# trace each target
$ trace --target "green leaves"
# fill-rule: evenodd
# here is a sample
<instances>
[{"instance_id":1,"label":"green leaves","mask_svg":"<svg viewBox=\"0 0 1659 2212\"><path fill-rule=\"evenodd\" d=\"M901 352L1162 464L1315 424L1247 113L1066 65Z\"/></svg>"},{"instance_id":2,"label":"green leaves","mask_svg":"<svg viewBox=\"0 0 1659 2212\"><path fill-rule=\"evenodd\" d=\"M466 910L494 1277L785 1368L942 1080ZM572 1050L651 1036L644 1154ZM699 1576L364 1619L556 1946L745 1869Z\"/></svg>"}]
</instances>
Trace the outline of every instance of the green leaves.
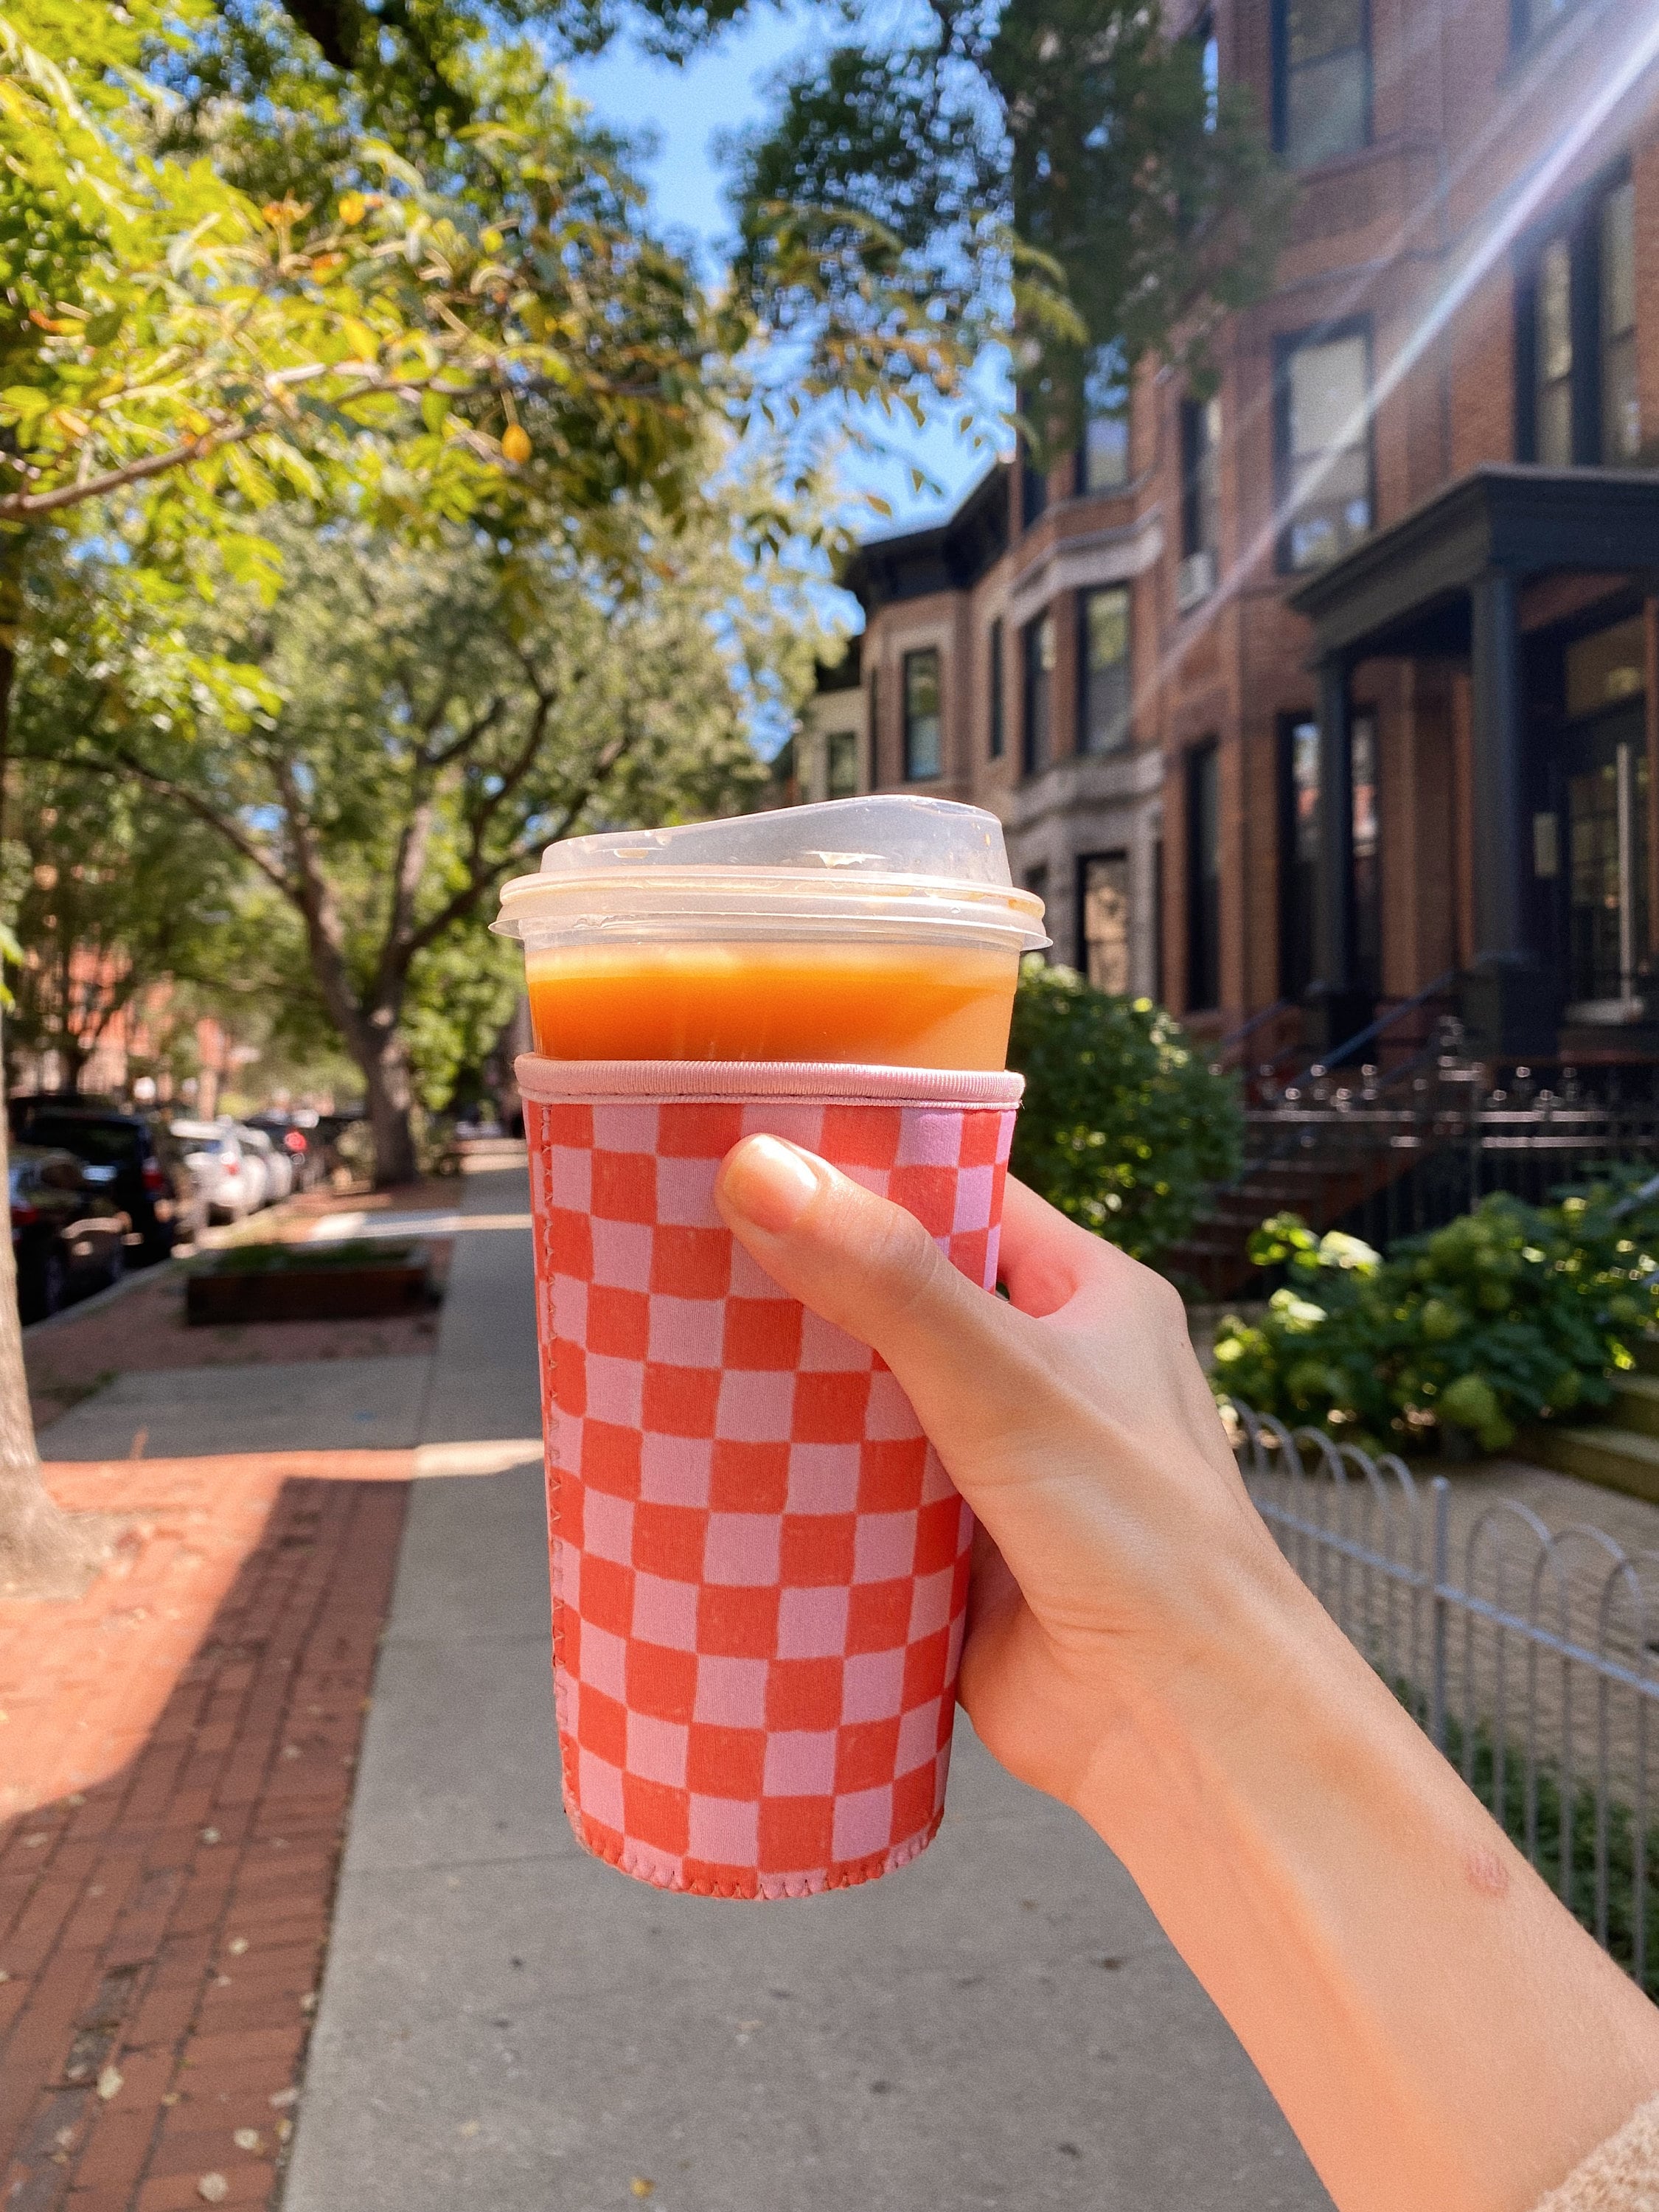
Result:
<instances>
[{"instance_id":1,"label":"green leaves","mask_svg":"<svg viewBox=\"0 0 1659 2212\"><path fill-rule=\"evenodd\" d=\"M1236 1172L1242 1148L1243 1115L1233 1081L1212 1071L1177 1024L1149 1000L1109 997L1073 971L1031 957L1024 964L1011 1037L1010 1065L1025 1074L1027 1089L1014 1139L1012 1170L1068 1217L1141 1259L1176 1243L1191 1226L1207 1186Z\"/></svg>"},{"instance_id":2,"label":"green leaves","mask_svg":"<svg viewBox=\"0 0 1659 2212\"><path fill-rule=\"evenodd\" d=\"M708 407L696 380L710 332L691 274L640 228L634 191L553 76L526 52L480 52L454 66L471 71L478 114L441 148L392 143L349 116L306 107L319 90L301 76L289 80L295 111L268 96L257 121L222 101L193 137L187 106L167 112L168 151L157 151L153 94L136 65L200 27L199 9L176 15L146 0L100 45L81 35L88 13L102 24L120 12L15 0L0 23L0 276L20 310L0 348L0 523L40 521L98 501L133 507L160 543L233 536L277 499L394 501L407 515L482 516L508 530L554 519L603 545L611 501L648 484L672 507L685 496ZM309 147L290 184L262 201L236 183L247 132Z\"/></svg>"},{"instance_id":3,"label":"green leaves","mask_svg":"<svg viewBox=\"0 0 1659 2212\"><path fill-rule=\"evenodd\" d=\"M1270 282L1289 194L1244 89L1206 84L1198 46L1166 35L1163 11L1135 0L1012 0L996 11L964 12L934 0L908 41L845 40L799 68L786 83L776 122L738 147L739 293L757 319L795 339L808 355L813 386L950 395L988 337L1012 343L1030 441L1045 457L1074 441L1089 360L1110 347L1130 374L1152 354L1205 374L1209 339L1221 314L1261 295Z\"/></svg>"},{"instance_id":4,"label":"green leaves","mask_svg":"<svg viewBox=\"0 0 1659 2212\"><path fill-rule=\"evenodd\" d=\"M1273 1295L1261 1323L1224 1322L1215 1350L1217 1389L1288 1421L1325 1425L1338 1435L1400 1449L1456 1431L1487 1451L1505 1449L1519 1423L1607 1402L1609 1370L1630 1364L1634 1338L1659 1322L1659 1211L1620 1216L1616 1181L1540 1209L1499 1194L1439 1231L1401 1243L1384 1262L1352 1237L1316 1236L1290 1214L1264 1224L1250 1245L1256 1264L1286 1268L1291 1284Z\"/></svg>"}]
</instances>

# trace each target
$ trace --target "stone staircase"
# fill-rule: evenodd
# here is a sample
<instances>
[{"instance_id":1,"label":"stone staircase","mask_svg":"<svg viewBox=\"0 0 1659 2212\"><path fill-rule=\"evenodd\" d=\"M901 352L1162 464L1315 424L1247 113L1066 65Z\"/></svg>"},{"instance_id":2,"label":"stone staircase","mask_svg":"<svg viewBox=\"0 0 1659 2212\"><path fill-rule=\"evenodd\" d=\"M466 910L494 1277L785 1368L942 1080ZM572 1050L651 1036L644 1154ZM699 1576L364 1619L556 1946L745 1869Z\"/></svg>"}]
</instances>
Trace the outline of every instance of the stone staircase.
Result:
<instances>
[{"instance_id":1,"label":"stone staircase","mask_svg":"<svg viewBox=\"0 0 1659 2212\"><path fill-rule=\"evenodd\" d=\"M1659 1339L1650 1338L1638 1349L1638 1371L1620 1377L1607 1419L1592 1425L1535 1425L1522 1430L1516 1451L1534 1462L1607 1489L1659 1504Z\"/></svg>"}]
</instances>

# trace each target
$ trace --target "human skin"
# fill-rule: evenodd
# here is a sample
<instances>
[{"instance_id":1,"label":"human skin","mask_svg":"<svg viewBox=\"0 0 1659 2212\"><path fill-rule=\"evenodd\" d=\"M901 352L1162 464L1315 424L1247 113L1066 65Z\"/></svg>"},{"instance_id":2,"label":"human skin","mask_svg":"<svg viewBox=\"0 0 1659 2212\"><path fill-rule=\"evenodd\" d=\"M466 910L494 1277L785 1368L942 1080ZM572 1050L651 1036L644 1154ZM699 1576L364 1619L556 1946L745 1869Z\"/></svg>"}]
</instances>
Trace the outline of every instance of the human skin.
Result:
<instances>
[{"instance_id":1,"label":"human skin","mask_svg":"<svg viewBox=\"0 0 1659 2212\"><path fill-rule=\"evenodd\" d=\"M959 1694L982 1741L1012 1773L1074 1808L1127 1867L1165 1929L1251 2055L1341 2212L1527 2212L1659 2089L1659 2013L1573 1920L1289 1568L1249 1503L1172 1289L1010 1181L1003 1229L1004 1302L957 1274L913 1217L782 1139L759 1136L736 1146L723 1165L717 1198L727 1225L780 1285L879 1353L893 1370L981 1528Z\"/></svg>"}]
</instances>

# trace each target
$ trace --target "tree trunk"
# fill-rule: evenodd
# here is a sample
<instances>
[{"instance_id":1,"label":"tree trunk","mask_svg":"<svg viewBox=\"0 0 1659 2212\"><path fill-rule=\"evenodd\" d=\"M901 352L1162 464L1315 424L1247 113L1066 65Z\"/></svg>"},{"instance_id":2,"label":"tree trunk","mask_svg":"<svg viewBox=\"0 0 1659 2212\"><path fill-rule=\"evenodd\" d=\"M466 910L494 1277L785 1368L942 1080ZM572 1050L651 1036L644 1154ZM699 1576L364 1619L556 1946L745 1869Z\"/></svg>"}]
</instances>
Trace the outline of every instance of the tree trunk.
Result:
<instances>
[{"instance_id":1,"label":"tree trunk","mask_svg":"<svg viewBox=\"0 0 1659 2212\"><path fill-rule=\"evenodd\" d=\"M414 1095L406 1047L398 1030L389 1024L374 1031L379 1048L368 1051L361 1058L374 1150L374 1188L386 1188L416 1181L418 1169L412 1123Z\"/></svg>"},{"instance_id":2,"label":"tree trunk","mask_svg":"<svg viewBox=\"0 0 1659 2212\"><path fill-rule=\"evenodd\" d=\"M9 1227L0 1243L0 1595L64 1599L78 1594L108 1555L112 1525L106 1516L70 1517L58 1507L46 1487L37 1449L22 1352L15 1260ZM3 841L11 700L21 608L21 540L0 566L0 841ZM9 1196L8 1118L0 1102L0 1187Z\"/></svg>"},{"instance_id":3,"label":"tree trunk","mask_svg":"<svg viewBox=\"0 0 1659 2212\"><path fill-rule=\"evenodd\" d=\"M66 1598L78 1595L109 1554L112 1523L106 1516L69 1516L58 1507L46 1487L35 1439L22 1352L13 1245L9 1233L0 1240L0 1594L11 1597ZM0 1112L0 1188L9 1188L7 1116Z\"/></svg>"}]
</instances>

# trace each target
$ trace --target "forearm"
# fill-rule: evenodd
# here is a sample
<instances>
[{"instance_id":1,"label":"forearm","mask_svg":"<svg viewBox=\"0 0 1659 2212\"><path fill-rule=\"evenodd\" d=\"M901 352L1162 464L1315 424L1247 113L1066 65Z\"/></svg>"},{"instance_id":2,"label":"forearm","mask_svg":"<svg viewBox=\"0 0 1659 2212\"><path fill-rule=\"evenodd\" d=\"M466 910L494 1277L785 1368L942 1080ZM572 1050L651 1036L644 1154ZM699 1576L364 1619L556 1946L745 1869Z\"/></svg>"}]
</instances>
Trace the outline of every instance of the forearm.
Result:
<instances>
[{"instance_id":1,"label":"forearm","mask_svg":"<svg viewBox=\"0 0 1659 2212\"><path fill-rule=\"evenodd\" d=\"M1242 1571L1208 1595L1200 1634L1216 1644L1149 1697L1134 1699L1091 1765L1079 1808L1128 1867L1168 1934L1238 2033L1343 2212L1525 2212L1659 2087L1659 2014L1577 1926L1324 1612L1276 1562Z\"/></svg>"}]
</instances>

